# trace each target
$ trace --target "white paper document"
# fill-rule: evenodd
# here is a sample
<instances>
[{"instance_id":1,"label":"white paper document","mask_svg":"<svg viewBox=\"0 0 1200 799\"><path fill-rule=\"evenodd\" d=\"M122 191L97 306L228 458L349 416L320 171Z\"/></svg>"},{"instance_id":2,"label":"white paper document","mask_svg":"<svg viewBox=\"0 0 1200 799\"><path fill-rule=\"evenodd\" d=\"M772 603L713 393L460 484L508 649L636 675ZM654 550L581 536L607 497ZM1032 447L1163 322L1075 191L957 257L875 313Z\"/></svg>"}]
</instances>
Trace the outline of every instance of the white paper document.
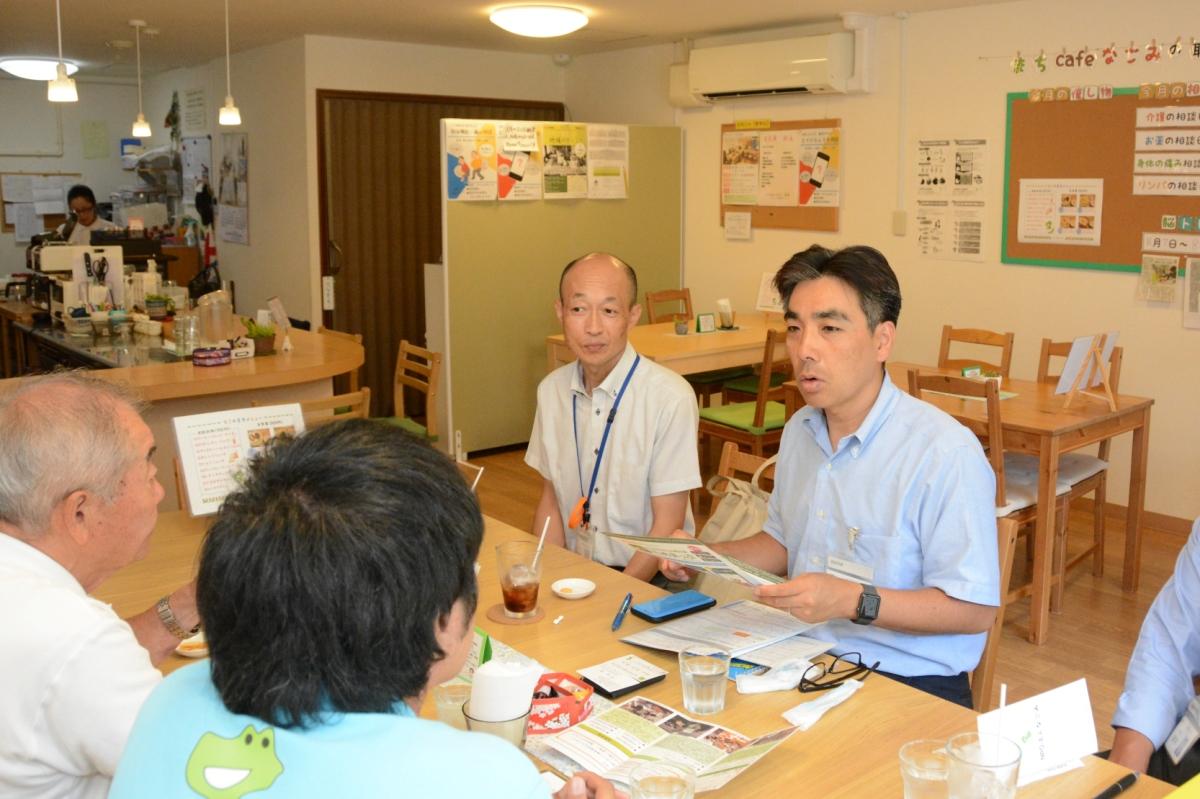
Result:
<instances>
[{"instance_id":1,"label":"white paper document","mask_svg":"<svg viewBox=\"0 0 1200 799\"><path fill-rule=\"evenodd\" d=\"M1103 179L1064 179L1060 180L1020 179L1018 241L1022 243L1037 243L1098 246L1101 242L1101 228L1103 197Z\"/></svg>"},{"instance_id":2,"label":"white paper document","mask_svg":"<svg viewBox=\"0 0 1200 799\"><path fill-rule=\"evenodd\" d=\"M1076 338L1068 354L1054 394L1065 394L1069 392L1079 376L1080 369L1087 369L1088 373L1079 380L1078 386L1084 389L1101 385L1103 375L1093 359L1085 361L1095 336L1089 335ZM1101 363L1108 364L1114 347L1119 337L1119 331L1111 331L1106 334L1101 355Z\"/></svg>"},{"instance_id":3,"label":"white paper document","mask_svg":"<svg viewBox=\"0 0 1200 799\"><path fill-rule=\"evenodd\" d=\"M1085 679L1080 680L979 716L977 722L979 734L998 734L1016 742L1022 749L1018 786L1023 787L1038 780L1082 766L1081 758L1097 751L1098 747L1093 716Z\"/></svg>"},{"instance_id":4,"label":"white paper document","mask_svg":"<svg viewBox=\"0 0 1200 799\"><path fill-rule=\"evenodd\" d=\"M25 174L6 174L0 177L0 195L6 203L34 203L33 188L33 176Z\"/></svg>"},{"instance_id":5,"label":"white paper document","mask_svg":"<svg viewBox=\"0 0 1200 799\"><path fill-rule=\"evenodd\" d=\"M745 657L747 653L810 631L815 625L801 621L788 613L750 600L739 600L729 604L669 621L621 638L623 642L676 653L690 644L707 644L729 651L732 656L754 661L754 656Z\"/></svg>"},{"instance_id":6,"label":"white paper document","mask_svg":"<svg viewBox=\"0 0 1200 799\"><path fill-rule=\"evenodd\" d=\"M719 554L698 540L678 538L664 538L608 533L602 533L611 539L624 543L636 550L660 559L668 559L696 572L711 574L749 587L783 582L783 578L757 568L735 558Z\"/></svg>"}]
</instances>

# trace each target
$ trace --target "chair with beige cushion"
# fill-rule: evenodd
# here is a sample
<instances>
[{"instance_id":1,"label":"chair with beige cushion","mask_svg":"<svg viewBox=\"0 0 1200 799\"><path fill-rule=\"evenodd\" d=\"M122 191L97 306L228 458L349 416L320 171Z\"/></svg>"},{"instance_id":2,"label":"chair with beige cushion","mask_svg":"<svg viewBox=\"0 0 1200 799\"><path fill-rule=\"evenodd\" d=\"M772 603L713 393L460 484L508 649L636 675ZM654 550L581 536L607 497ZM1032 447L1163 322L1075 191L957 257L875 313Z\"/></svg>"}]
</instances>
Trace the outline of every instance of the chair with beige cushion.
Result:
<instances>
[{"instance_id":1,"label":"chair with beige cushion","mask_svg":"<svg viewBox=\"0 0 1200 799\"><path fill-rule=\"evenodd\" d=\"M977 365L988 371L997 373L1008 378L1012 355L1014 333L998 333L981 329L955 328L946 324L943 328L938 361L938 368L957 369ZM998 348L998 363L992 363L972 358L950 358L950 350L952 342Z\"/></svg>"}]
</instances>

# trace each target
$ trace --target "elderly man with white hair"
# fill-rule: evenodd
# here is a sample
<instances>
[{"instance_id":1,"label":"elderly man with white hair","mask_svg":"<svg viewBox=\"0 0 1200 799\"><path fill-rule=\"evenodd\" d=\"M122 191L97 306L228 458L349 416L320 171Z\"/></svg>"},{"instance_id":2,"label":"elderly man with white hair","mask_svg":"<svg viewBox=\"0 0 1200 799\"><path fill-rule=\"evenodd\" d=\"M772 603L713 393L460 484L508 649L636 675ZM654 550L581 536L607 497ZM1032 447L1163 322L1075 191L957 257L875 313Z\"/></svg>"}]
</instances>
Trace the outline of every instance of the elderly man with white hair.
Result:
<instances>
[{"instance_id":1,"label":"elderly man with white hair","mask_svg":"<svg viewBox=\"0 0 1200 799\"><path fill-rule=\"evenodd\" d=\"M114 384L79 373L61 373L25 381L0 399L0 795L7 797L104 797L139 708L161 677L155 667L198 623L193 584L186 585L138 616L122 621L108 605L87 596L108 577L145 554L163 493L151 459L156 446L151 432L141 418L139 403Z\"/></svg>"}]
</instances>

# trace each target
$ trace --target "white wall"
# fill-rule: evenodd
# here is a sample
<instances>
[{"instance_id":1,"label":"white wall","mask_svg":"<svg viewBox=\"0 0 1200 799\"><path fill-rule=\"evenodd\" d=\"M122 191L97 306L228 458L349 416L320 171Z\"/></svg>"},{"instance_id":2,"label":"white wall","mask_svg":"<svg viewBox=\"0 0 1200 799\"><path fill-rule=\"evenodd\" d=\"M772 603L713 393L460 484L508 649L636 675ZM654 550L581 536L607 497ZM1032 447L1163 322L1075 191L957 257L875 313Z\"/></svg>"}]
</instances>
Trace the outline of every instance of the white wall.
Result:
<instances>
[{"instance_id":1,"label":"white wall","mask_svg":"<svg viewBox=\"0 0 1200 799\"><path fill-rule=\"evenodd\" d=\"M136 87L131 85L90 83L77 79L78 103L60 104L62 124L63 155L54 157L0 157L0 172L57 172L80 173L82 182L93 188L99 202L107 202L110 193L131 182L132 173L121 171L119 156L119 139L128 137L137 109ZM98 120L106 122L109 155L101 159L85 159L83 154L81 122ZM14 234L0 231L0 276L25 270L25 244L16 244ZM20 81L31 85L31 102L45 103L45 83ZM0 114L21 116L29 113L20 107L0 107Z\"/></svg>"},{"instance_id":2,"label":"white wall","mask_svg":"<svg viewBox=\"0 0 1200 799\"><path fill-rule=\"evenodd\" d=\"M686 138L685 276L698 308L711 308L718 297L731 296L735 308L752 309L761 272L774 270L791 254L815 242L832 248L864 242L882 249L898 272L905 298L895 359L930 363L935 357L942 323L1015 331L1014 377L1034 377L1041 337L1064 338L1119 327L1126 351L1122 391L1154 398L1146 509L1188 519L1200 515L1200 498L1195 477L1200 430L1190 409L1200 376L1200 332L1182 330L1180 304L1163 307L1134 300L1136 277L1130 274L1001 265L999 259L1006 93L1040 86L1099 83L1130 87L1144 81L1196 79L1200 62L1185 56L1163 64L1101 67L1075 74L1052 68L1044 75L1014 75L1007 64L1018 48L1028 55L1117 42L1172 41L1192 15L1192 6L1180 0L1144 4L1135 16L1119 0L1067 1L1051 4L1024 2L915 14L905 23L908 58L901 62L901 23L892 17L878 20L876 90L867 96L801 97L726 102L709 109L675 111ZM740 118L807 119L840 116L845 129L841 230L837 233L755 230L751 242L724 242L718 216L718 149L720 125ZM903 206L909 213L909 236L895 237L890 230L900 181L911 183L913 143L918 137L981 136L989 139L989 226L985 232L983 264L932 259L919 255L911 221L915 206L910 190ZM577 98L576 86L588 86L587 110L631 107L623 94L645 80L643 70L657 48L619 57L579 58L569 69L568 98ZM1123 504L1127 495L1129 435L1114 444L1116 460L1108 500ZM628 122L657 122L669 108L664 94L656 106L640 95ZM902 80L908 91L906 114L900 114ZM903 140L903 161L896 150Z\"/></svg>"},{"instance_id":3,"label":"white wall","mask_svg":"<svg viewBox=\"0 0 1200 799\"><path fill-rule=\"evenodd\" d=\"M246 315L266 306L267 298L278 295L292 317L311 318L308 267L308 239L304 226L308 182L303 168L305 147L304 110L304 39L298 38L233 55L231 65L233 98L241 113L242 125L226 128L217 124L218 111L225 98L225 64L222 58L194 68L173 70L149 80L145 96L148 119L153 127L152 145L167 144L170 136L161 123L170 105L172 92L178 91L182 102L186 90L201 88L207 93L207 132L212 135L214 174L223 155L222 132L246 132L249 151L249 245L221 241L214 235L222 278L236 282L237 311ZM185 129L184 136L202 134Z\"/></svg>"},{"instance_id":4,"label":"white wall","mask_svg":"<svg viewBox=\"0 0 1200 799\"><path fill-rule=\"evenodd\" d=\"M633 123L647 125L676 125L676 110L665 103L669 88L668 67L674 60L675 46L668 44L579 56L566 68L566 105L570 119L589 122ZM614 75L624 76L618 90L613 83Z\"/></svg>"}]
</instances>

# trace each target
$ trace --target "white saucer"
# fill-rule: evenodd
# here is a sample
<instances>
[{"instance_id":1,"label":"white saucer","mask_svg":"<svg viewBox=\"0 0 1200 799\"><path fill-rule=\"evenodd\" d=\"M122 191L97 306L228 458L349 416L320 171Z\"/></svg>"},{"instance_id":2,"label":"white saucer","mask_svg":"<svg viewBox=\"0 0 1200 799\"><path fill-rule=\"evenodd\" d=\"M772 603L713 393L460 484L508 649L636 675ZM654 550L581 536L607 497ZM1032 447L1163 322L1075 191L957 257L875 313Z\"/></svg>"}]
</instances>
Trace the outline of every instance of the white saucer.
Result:
<instances>
[{"instance_id":1,"label":"white saucer","mask_svg":"<svg viewBox=\"0 0 1200 799\"><path fill-rule=\"evenodd\" d=\"M555 581L551 586L553 593L561 598L573 600L585 598L593 593L596 587L595 583L589 580L580 578L566 578Z\"/></svg>"},{"instance_id":2,"label":"white saucer","mask_svg":"<svg viewBox=\"0 0 1200 799\"><path fill-rule=\"evenodd\" d=\"M175 650L177 654L191 658L203 658L208 657L209 653L205 636L203 630L195 635L180 642Z\"/></svg>"}]
</instances>

